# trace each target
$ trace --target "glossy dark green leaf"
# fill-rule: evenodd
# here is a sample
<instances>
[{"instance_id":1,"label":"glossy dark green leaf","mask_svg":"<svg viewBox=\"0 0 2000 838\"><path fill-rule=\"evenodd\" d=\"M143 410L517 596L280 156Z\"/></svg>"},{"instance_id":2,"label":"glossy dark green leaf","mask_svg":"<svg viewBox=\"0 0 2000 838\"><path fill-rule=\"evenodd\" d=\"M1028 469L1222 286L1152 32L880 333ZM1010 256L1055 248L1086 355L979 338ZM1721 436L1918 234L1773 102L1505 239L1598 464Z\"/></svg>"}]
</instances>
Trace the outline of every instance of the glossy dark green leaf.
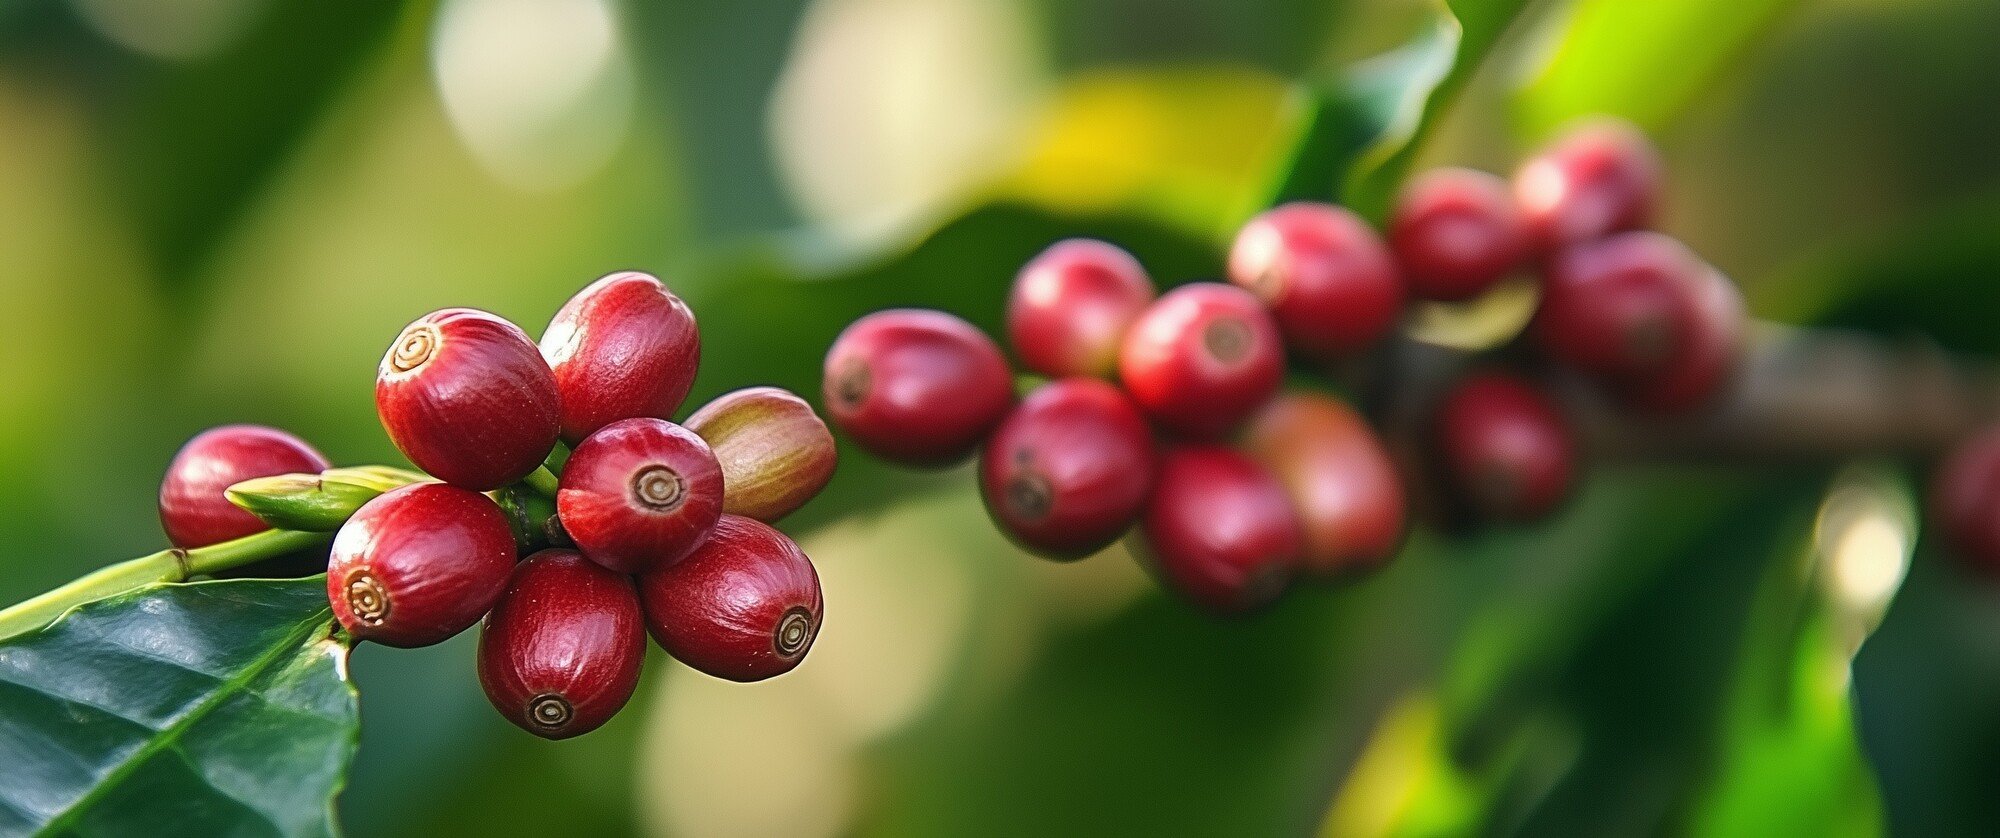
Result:
<instances>
[{"instance_id":1,"label":"glossy dark green leaf","mask_svg":"<svg viewBox=\"0 0 2000 838\"><path fill-rule=\"evenodd\" d=\"M1421 143L1445 108L1526 4L1524 0L1442 0L1425 29L1404 46L1359 65L1330 81L1301 87L1299 95L1305 101L1295 153L1280 172L1270 201L1334 198L1372 217L1380 217Z\"/></svg>"},{"instance_id":2,"label":"glossy dark green leaf","mask_svg":"<svg viewBox=\"0 0 2000 838\"><path fill-rule=\"evenodd\" d=\"M358 737L356 692L346 677L347 646L333 635L323 576L296 580L237 580L156 586L83 605L46 629L0 643L0 834L101 835L327 835L335 833L331 801L341 786Z\"/></svg>"}]
</instances>

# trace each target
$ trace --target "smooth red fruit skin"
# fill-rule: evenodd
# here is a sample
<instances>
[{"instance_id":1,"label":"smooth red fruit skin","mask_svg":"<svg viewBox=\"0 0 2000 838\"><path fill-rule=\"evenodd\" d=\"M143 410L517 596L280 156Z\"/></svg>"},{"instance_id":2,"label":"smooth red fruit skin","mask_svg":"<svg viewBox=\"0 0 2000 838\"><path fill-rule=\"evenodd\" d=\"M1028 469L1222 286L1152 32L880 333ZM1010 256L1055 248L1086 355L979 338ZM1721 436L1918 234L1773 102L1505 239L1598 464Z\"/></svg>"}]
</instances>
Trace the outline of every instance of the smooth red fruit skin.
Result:
<instances>
[{"instance_id":1,"label":"smooth red fruit skin","mask_svg":"<svg viewBox=\"0 0 2000 838\"><path fill-rule=\"evenodd\" d=\"M1229 280L1255 293L1270 308L1291 348L1317 359L1328 360L1360 354L1385 336L1395 325L1404 305L1405 291L1393 259L1383 241L1367 223L1345 208L1322 203L1298 202L1281 205L1252 219L1237 235L1229 257Z\"/></svg>"},{"instance_id":2,"label":"smooth red fruit skin","mask_svg":"<svg viewBox=\"0 0 2000 838\"><path fill-rule=\"evenodd\" d=\"M719 462L705 440L680 425L653 418L626 419L605 426L577 447L563 468L556 500L559 518L568 535L585 555L615 572L636 573L682 560L702 542L722 512L725 487Z\"/></svg>"},{"instance_id":3,"label":"smooth red fruit skin","mask_svg":"<svg viewBox=\"0 0 2000 838\"><path fill-rule=\"evenodd\" d=\"M570 550L550 549L534 554L514 568L504 595L484 621L479 646L479 679L488 699L501 715L526 731L548 739L564 739L587 733L612 718L628 701L637 687L647 639L638 594L632 578L609 570Z\"/></svg>"},{"instance_id":4,"label":"smooth red fruit skin","mask_svg":"<svg viewBox=\"0 0 2000 838\"><path fill-rule=\"evenodd\" d=\"M1439 301L1462 301L1482 293L1521 265L1529 253L1528 230L1504 181L1492 174L1464 168L1440 168L1418 176L1402 191L1388 225L1388 239L1412 296Z\"/></svg>"},{"instance_id":5,"label":"smooth red fruit skin","mask_svg":"<svg viewBox=\"0 0 2000 838\"><path fill-rule=\"evenodd\" d=\"M1623 233L1563 249L1550 258L1544 272L1542 298L1530 331L1535 341L1546 356L1586 374L1608 379L1630 379L1656 373L1670 366L1677 355L1687 350L1689 302L1709 267L1678 241L1657 233L1638 231Z\"/></svg>"},{"instance_id":6,"label":"smooth red fruit skin","mask_svg":"<svg viewBox=\"0 0 2000 838\"><path fill-rule=\"evenodd\" d=\"M1068 378L1049 383L1033 391L996 429L982 454L980 474L983 500L993 521L1022 548L1051 559L1074 559L1093 554L1120 538L1135 523L1153 483L1155 454L1151 430L1141 413L1118 388L1093 378Z\"/></svg>"},{"instance_id":7,"label":"smooth red fruit skin","mask_svg":"<svg viewBox=\"0 0 2000 838\"><path fill-rule=\"evenodd\" d=\"M1606 120L1587 123L1564 134L1547 149L1526 161L1513 177L1515 201L1538 248L1545 251L1592 240L1621 231L1643 229L1654 221L1663 181L1662 166L1657 150L1643 134L1626 122Z\"/></svg>"},{"instance_id":8,"label":"smooth red fruit skin","mask_svg":"<svg viewBox=\"0 0 2000 838\"><path fill-rule=\"evenodd\" d=\"M1509 373L1488 372L1469 375L1456 383L1441 403L1437 418L1439 454L1456 496L1483 519L1504 522L1531 522L1549 515L1571 493L1577 455L1571 427L1557 405L1538 387Z\"/></svg>"},{"instance_id":9,"label":"smooth red fruit skin","mask_svg":"<svg viewBox=\"0 0 2000 838\"><path fill-rule=\"evenodd\" d=\"M1316 578L1337 579L1371 571L1388 562L1400 546L1406 529L1407 505L1403 482L1386 447L1362 416L1341 400L1313 393L1297 392L1280 395L1248 425L1244 448L1283 484L1302 525L1303 541L1301 571Z\"/></svg>"},{"instance_id":10,"label":"smooth red fruit skin","mask_svg":"<svg viewBox=\"0 0 2000 838\"><path fill-rule=\"evenodd\" d=\"M1990 428L1962 442L1944 458L1933 477L1930 493L1930 513L1949 548L1965 567L1984 577L2000 580L2000 428Z\"/></svg>"},{"instance_id":11,"label":"smooth red fruit skin","mask_svg":"<svg viewBox=\"0 0 2000 838\"><path fill-rule=\"evenodd\" d=\"M175 547L193 549L250 535L270 528L262 520L228 501L223 490L243 480L293 473L317 473L332 467L329 461L309 444L284 430L254 425L226 425L203 431L184 444L169 464L160 486L159 509L162 526Z\"/></svg>"},{"instance_id":12,"label":"smooth red fruit skin","mask_svg":"<svg viewBox=\"0 0 2000 838\"><path fill-rule=\"evenodd\" d=\"M629 270L600 278L568 300L552 319L540 342L540 350L552 370L560 397L562 439L573 446L604 426L622 419L646 417L671 420L692 387L700 362L700 338L695 318L689 307L651 274Z\"/></svg>"},{"instance_id":13,"label":"smooth red fruit skin","mask_svg":"<svg viewBox=\"0 0 2000 838\"><path fill-rule=\"evenodd\" d=\"M1196 605L1219 614L1242 614L1274 602L1290 581L1303 546L1302 527L1283 488L1272 474L1245 455L1223 446L1195 445L1171 448L1162 456L1158 481L1143 514L1137 553L1165 586Z\"/></svg>"},{"instance_id":14,"label":"smooth red fruit skin","mask_svg":"<svg viewBox=\"0 0 2000 838\"><path fill-rule=\"evenodd\" d=\"M339 531L331 546L327 577L329 599L336 618L354 638L399 647L418 647L442 642L476 623L500 599L517 558L513 533L502 510L483 494L442 484L424 483L397 488L364 504Z\"/></svg>"},{"instance_id":15,"label":"smooth red fruit skin","mask_svg":"<svg viewBox=\"0 0 2000 838\"><path fill-rule=\"evenodd\" d=\"M1129 395L1159 424L1170 431L1196 440L1211 440L1223 437L1275 394L1282 380L1284 359L1279 329L1264 306L1250 293L1232 285L1202 281L1172 289L1147 309L1127 333L1120 357L1121 380Z\"/></svg>"},{"instance_id":16,"label":"smooth red fruit skin","mask_svg":"<svg viewBox=\"0 0 2000 838\"><path fill-rule=\"evenodd\" d=\"M773 523L806 503L828 484L837 466L837 448L829 430L803 398L781 388L764 386L736 390L716 398L690 416L685 426L708 442L722 469L725 487L723 511Z\"/></svg>"},{"instance_id":17,"label":"smooth red fruit skin","mask_svg":"<svg viewBox=\"0 0 2000 838\"><path fill-rule=\"evenodd\" d=\"M556 442L559 422L558 399L554 377L534 344L519 327L491 313L454 307L427 314L405 328L380 361L376 386L376 402L381 422L394 444L417 466L446 483L477 491L494 490L524 477L541 465Z\"/></svg>"},{"instance_id":18,"label":"smooth red fruit skin","mask_svg":"<svg viewBox=\"0 0 2000 838\"><path fill-rule=\"evenodd\" d=\"M1012 374L997 345L970 323L944 312L918 309L895 309L871 313L850 324L832 344L824 364L823 395L829 417L863 448L883 458L913 466L942 466L962 461L1001 419L1013 402Z\"/></svg>"},{"instance_id":19,"label":"smooth red fruit skin","mask_svg":"<svg viewBox=\"0 0 2000 838\"><path fill-rule=\"evenodd\" d=\"M1665 367L1651 374L1624 383L1615 393L1624 405L1638 411L1660 415L1687 414L1712 405L1732 379L1741 356L1747 322L1742 295L1733 282L1711 267L1706 267L1689 280L1689 291L1682 296L1679 322L1683 324L1684 344Z\"/></svg>"},{"instance_id":20,"label":"smooth red fruit skin","mask_svg":"<svg viewBox=\"0 0 2000 838\"><path fill-rule=\"evenodd\" d=\"M1054 378L1077 376L1110 377L1116 373L1119 345L1125 331L1156 295L1152 282L1138 262L1129 252L1107 242L1077 238L1057 242L1023 266L1012 287L1007 304L1007 336L1024 368Z\"/></svg>"},{"instance_id":21,"label":"smooth red fruit skin","mask_svg":"<svg viewBox=\"0 0 2000 838\"><path fill-rule=\"evenodd\" d=\"M684 562L639 576L639 587L649 632L662 647L683 664L712 676L739 682L757 682L790 671L807 655L820 627L824 607L819 582L810 560L788 537L768 525L747 517L724 515L708 540Z\"/></svg>"}]
</instances>

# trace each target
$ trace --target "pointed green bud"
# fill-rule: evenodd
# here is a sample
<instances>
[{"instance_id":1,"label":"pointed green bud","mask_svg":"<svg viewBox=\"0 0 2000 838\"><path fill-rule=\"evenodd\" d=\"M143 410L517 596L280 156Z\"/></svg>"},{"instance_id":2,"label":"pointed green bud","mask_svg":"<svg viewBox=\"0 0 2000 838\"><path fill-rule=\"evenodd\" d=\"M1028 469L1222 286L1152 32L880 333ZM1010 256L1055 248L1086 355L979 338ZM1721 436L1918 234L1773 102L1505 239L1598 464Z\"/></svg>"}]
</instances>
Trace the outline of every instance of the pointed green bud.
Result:
<instances>
[{"instance_id":1,"label":"pointed green bud","mask_svg":"<svg viewBox=\"0 0 2000 838\"><path fill-rule=\"evenodd\" d=\"M237 483L225 490L226 498L277 529L319 532L336 530L367 501L394 488L429 479L420 474L381 466L330 469L317 475L298 473L257 478Z\"/></svg>"}]
</instances>

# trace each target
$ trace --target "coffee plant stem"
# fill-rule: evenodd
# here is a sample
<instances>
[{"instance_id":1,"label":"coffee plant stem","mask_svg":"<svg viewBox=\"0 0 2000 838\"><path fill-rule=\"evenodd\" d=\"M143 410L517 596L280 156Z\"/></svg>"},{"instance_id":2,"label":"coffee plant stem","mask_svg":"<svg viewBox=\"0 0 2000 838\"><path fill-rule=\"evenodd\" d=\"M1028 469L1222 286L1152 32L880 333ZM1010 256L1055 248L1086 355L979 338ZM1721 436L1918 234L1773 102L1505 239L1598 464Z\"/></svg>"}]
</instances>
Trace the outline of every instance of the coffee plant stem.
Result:
<instances>
[{"instance_id":1,"label":"coffee plant stem","mask_svg":"<svg viewBox=\"0 0 2000 838\"><path fill-rule=\"evenodd\" d=\"M189 550L170 549L107 566L50 591L0 611L0 641L43 628L76 605L129 591L151 584L183 581L323 544L333 534L279 530L272 530L217 544Z\"/></svg>"}]
</instances>

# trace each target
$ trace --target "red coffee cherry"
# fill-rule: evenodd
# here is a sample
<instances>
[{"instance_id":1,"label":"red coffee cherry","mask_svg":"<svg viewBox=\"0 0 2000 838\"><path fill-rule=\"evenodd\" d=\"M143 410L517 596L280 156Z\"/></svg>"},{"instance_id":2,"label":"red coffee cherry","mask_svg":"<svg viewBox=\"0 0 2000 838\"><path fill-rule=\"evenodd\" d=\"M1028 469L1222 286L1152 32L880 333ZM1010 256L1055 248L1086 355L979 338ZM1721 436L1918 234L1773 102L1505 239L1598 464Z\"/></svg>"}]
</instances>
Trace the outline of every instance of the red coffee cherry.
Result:
<instances>
[{"instance_id":1,"label":"red coffee cherry","mask_svg":"<svg viewBox=\"0 0 2000 838\"><path fill-rule=\"evenodd\" d=\"M1682 312L1678 317L1685 336L1680 347L1665 366L1651 374L1621 383L1616 394L1624 405L1635 410L1664 415L1689 413L1711 405L1732 380L1742 353L1747 321L1742 295L1733 282L1710 266L1691 276L1681 302Z\"/></svg>"},{"instance_id":2,"label":"red coffee cherry","mask_svg":"<svg viewBox=\"0 0 2000 838\"><path fill-rule=\"evenodd\" d=\"M768 525L749 518L725 514L707 541L683 562L641 575L639 583L648 629L656 641L680 662L711 676L739 682L760 681L792 670L810 650L821 624L823 606L819 580L809 559L790 539Z\"/></svg>"},{"instance_id":3,"label":"red coffee cherry","mask_svg":"<svg viewBox=\"0 0 2000 838\"><path fill-rule=\"evenodd\" d=\"M1283 352L1276 322L1253 295L1232 285L1205 282L1185 285L1169 291L1145 311L1125 336L1120 359L1121 380L1129 394L1155 420L1170 431L1197 439L1217 439L1228 433L1277 392L1283 373Z\"/></svg>"},{"instance_id":4,"label":"red coffee cherry","mask_svg":"<svg viewBox=\"0 0 2000 838\"><path fill-rule=\"evenodd\" d=\"M1287 586L1303 546L1300 524L1281 484L1268 471L1243 454L1222 446L1196 445L1171 448L1162 456L1158 481L1143 514L1138 554L1165 586L1200 607L1222 614L1242 614L1274 602Z\"/></svg>"},{"instance_id":5,"label":"red coffee cherry","mask_svg":"<svg viewBox=\"0 0 2000 838\"><path fill-rule=\"evenodd\" d=\"M1290 348L1322 360L1353 356L1378 342L1395 324L1404 304L1404 288L1388 249L1370 225L1345 208L1321 203L1299 202L1279 206L1252 219L1237 235L1229 257L1230 281L1253 292L1271 309Z\"/></svg>"},{"instance_id":6,"label":"red coffee cherry","mask_svg":"<svg viewBox=\"0 0 2000 838\"><path fill-rule=\"evenodd\" d=\"M720 465L724 482L723 511L773 523L813 498L831 479L837 463L836 445L827 427L801 397L777 387L752 387L725 394L705 405L687 420L686 427L707 441Z\"/></svg>"},{"instance_id":7,"label":"red coffee cherry","mask_svg":"<svg viewBox=\"0 0 2000 838\"><path fill-rule=\"evenodd\" d=\"M1529 523L1549 515L1569 495L1574 477L1577 453L1570 424L1555 403L1539 387L1513 375L1497 371L1471 374L1456 383L1443 400L1437 416L1438 452L1453 496L1483 520Z\"/></svg>"},{"instance_id":8,"label":"red coffee cherry","mask_svg":"<svg viewBox=\"0 0 2000 838\"><path fill-rule=\"evenodd\" d=\"M1563 135L1547 149L1526 161L1514 176L1514 197L1534 241L1545 251L1593 240L1619 231L1642 229L1653 223L1663 185L1662 165L1657 151L1643 134L1626 122L1604 120L1585 124Z\"/></svg>"},{"instance_id":9,"label":"red coffee cherry","mask_svg":"<svg viewBox=\"0 0 2000 838\"><path fill-rule=\"evenodd\" d=\"M480 682L493 707L512 723L544 739L565 739L594 730L615 715L630 699L638 683L647 640L638 594L632 578L609 570L570 550L543 550L514 567L504 595L483 623L478 652Z\"/></svg>"},{"instance_id":10,"label":"red coffee cherry","mask_svg":"<svg viewBox=\"0 0 2000 838\"><path fill-rule=\"evenodd\" d=\"M2000 428L1989 428L1962 442L1943 459L1933 477L1930 492L1930 514L1942 535L1945 543L1966 568L1981 576L2000 579Z\"/></svg>"},{"instance_id":11,"label":"red coffee cherry","mask_svg":"<svg viewBox=\"0 0 2000 838\"><path fill-rule=\"evenodd\" d=\"M1251 421L1245 436L1245 449L1283 484L1302 525L1303 547L1300 565L1304 573L1324 579L1337 579L1371 571L1387 562L1403 542L1406 519L1406 500L1403 483L1384 444L1363 418L1343 401L1316 393L1292 392L1281 395Z\"/></svg>"},{"instance_id":12,"label":"red coffee cherry","mask_svg":"<svg viewBox=\"0 0 2000 838\"><path fill-rule=\"evenodd\" d=\"M1088 378L1067 378L1036 388L999 426L987 443L981 459L981 489L987 510L997 525L1025 549L1051 559L1074 559L1095 553L1121 537L1135 522L1154 480L1153 434L1140 412L1120 390L1105 382Z\"/></svg>"},{"instance_id":13,"label":"red coffee cherry","mask_svg":"<svg viewBox=\"0 0 2000 838\"><path fill-rule=\"evenodd\" d=\"M1529 252L1527 228L1503 180L1489 173L1460 168L1440 168L1417 176L1402 191L1388 226L1388 239L1411 293L1418 298L1446 301L1464 300L1480 294L1521 265Z\"/></svg>"},{"instance_id":14,"label":"red coffee cherry","mask_svg":"<svg viewBox=\"0 0 2000 838\"><path fill-rule=\"evenodd\" d=\"M332 467L326 458L304 441L282 430L254 425L229 425L209 429L193 437L175 454L163 478L159 495L160 518L168 538L177 548L192 549L247 536L270 528L258 518L228 501L223 492L233 484L250 479L293 473L317 473Z\"/></svg>"},{"instance_id":15,"label":"red coffee cherry","mask_svg":"<svg viewBox=\"0 0 2000 838\"><path fill-rule=\"evenodd\" d=\"M944 312L915 309L895 309L868 314L848 326L831 346L824 365L823 396L830 417L863 448L888 460L916 466L946 465L962 460L1001 419L1013 402L1012 374L995 342L970 324Z\"/></svg>"},{"instance_id":16,"label":"red coffee cherry","mask_svg":"<svg viewBox=\"0 0 2000 838\"><path fill-rule=\"evenodd\" d=\"M1549 260L1544 273L1542 300L1531 328L1534 340L1547 356L1582 372L1606 379L1632 379L1661 372L1687 349L1689 325L1684 319L1693 309L1691 300L1710 268L1679 242L1661 234L1641 231L1621 233L1561 250Z\"/></svg>"},{"instance_id":17,"label":"red coffee cherry","mask_svg":"<svg viewBox=\"0 0 2000 838\"><path fill-rule=\"evenodd\" d=\"M631 418L672 419L693 385L700 360L700 340L695 318L688 306L651 274L632 271L603 276L568 300L552 319L539 344L560 392L562 438L573 446L610 422Z\"/></svg>"},{"instance_id":18,"label":"red coffee cherry","mask_svg":"<svg viewBox=\"0 0 2000 838\"><path fill-rule=\"evenodd\" d=\"M577 447L565 465L557 494L557 513L565 530L581 551L595 562L620 573L636 573L682 560L704 539L721 514L725 487L720 465L706 442L682 426L652 417L617 421L597 431Z\"/></svg>"},{"instance_id":19,"label":"red coffee cherry","mask_svg":"<svg viewBox=\"0 0 2000 838\"><path fill-rule=\"evenodd\" d=\"M471 309L453 308L431 313L406 326L380 362L376 386L376 401L381 422L394 444L421 469L450 484L479 492L498 488L522 478L540 466L556 442L559 418L554 376L531 340L515 325L495 315Z\"/></svg>"},{"instance_id":20,"label":"red coffee cherry","mask_svg":"<svg viewBox=\"0 0 2000 838\"><path fill-rule=\"evenodd\" d=\"M1081 238L1058 241L1026 264L1017 276L1007 303L1007 330L1010 343L1025 368L1049 377L1089 376L1108 377L1115 374L1120 342L1126 329L1155 297L1154 287L1140 264L1127 251L1106 242Z\"/></svg>"},{"instance_id":21,"label":"red coffee cherry","mask_svg":"<svg viewBox=\"0 0 2000 838\"><path fill-rule=\"evenodd\" d=\"M516 560L514 535L503 512L488 498L479 493L434 482L397 488L364 504L336 534L330 553L326 578L333 613L354 638L402 648L436 644L473 625L500 599Z\"/></svg>"}]
</instances>

